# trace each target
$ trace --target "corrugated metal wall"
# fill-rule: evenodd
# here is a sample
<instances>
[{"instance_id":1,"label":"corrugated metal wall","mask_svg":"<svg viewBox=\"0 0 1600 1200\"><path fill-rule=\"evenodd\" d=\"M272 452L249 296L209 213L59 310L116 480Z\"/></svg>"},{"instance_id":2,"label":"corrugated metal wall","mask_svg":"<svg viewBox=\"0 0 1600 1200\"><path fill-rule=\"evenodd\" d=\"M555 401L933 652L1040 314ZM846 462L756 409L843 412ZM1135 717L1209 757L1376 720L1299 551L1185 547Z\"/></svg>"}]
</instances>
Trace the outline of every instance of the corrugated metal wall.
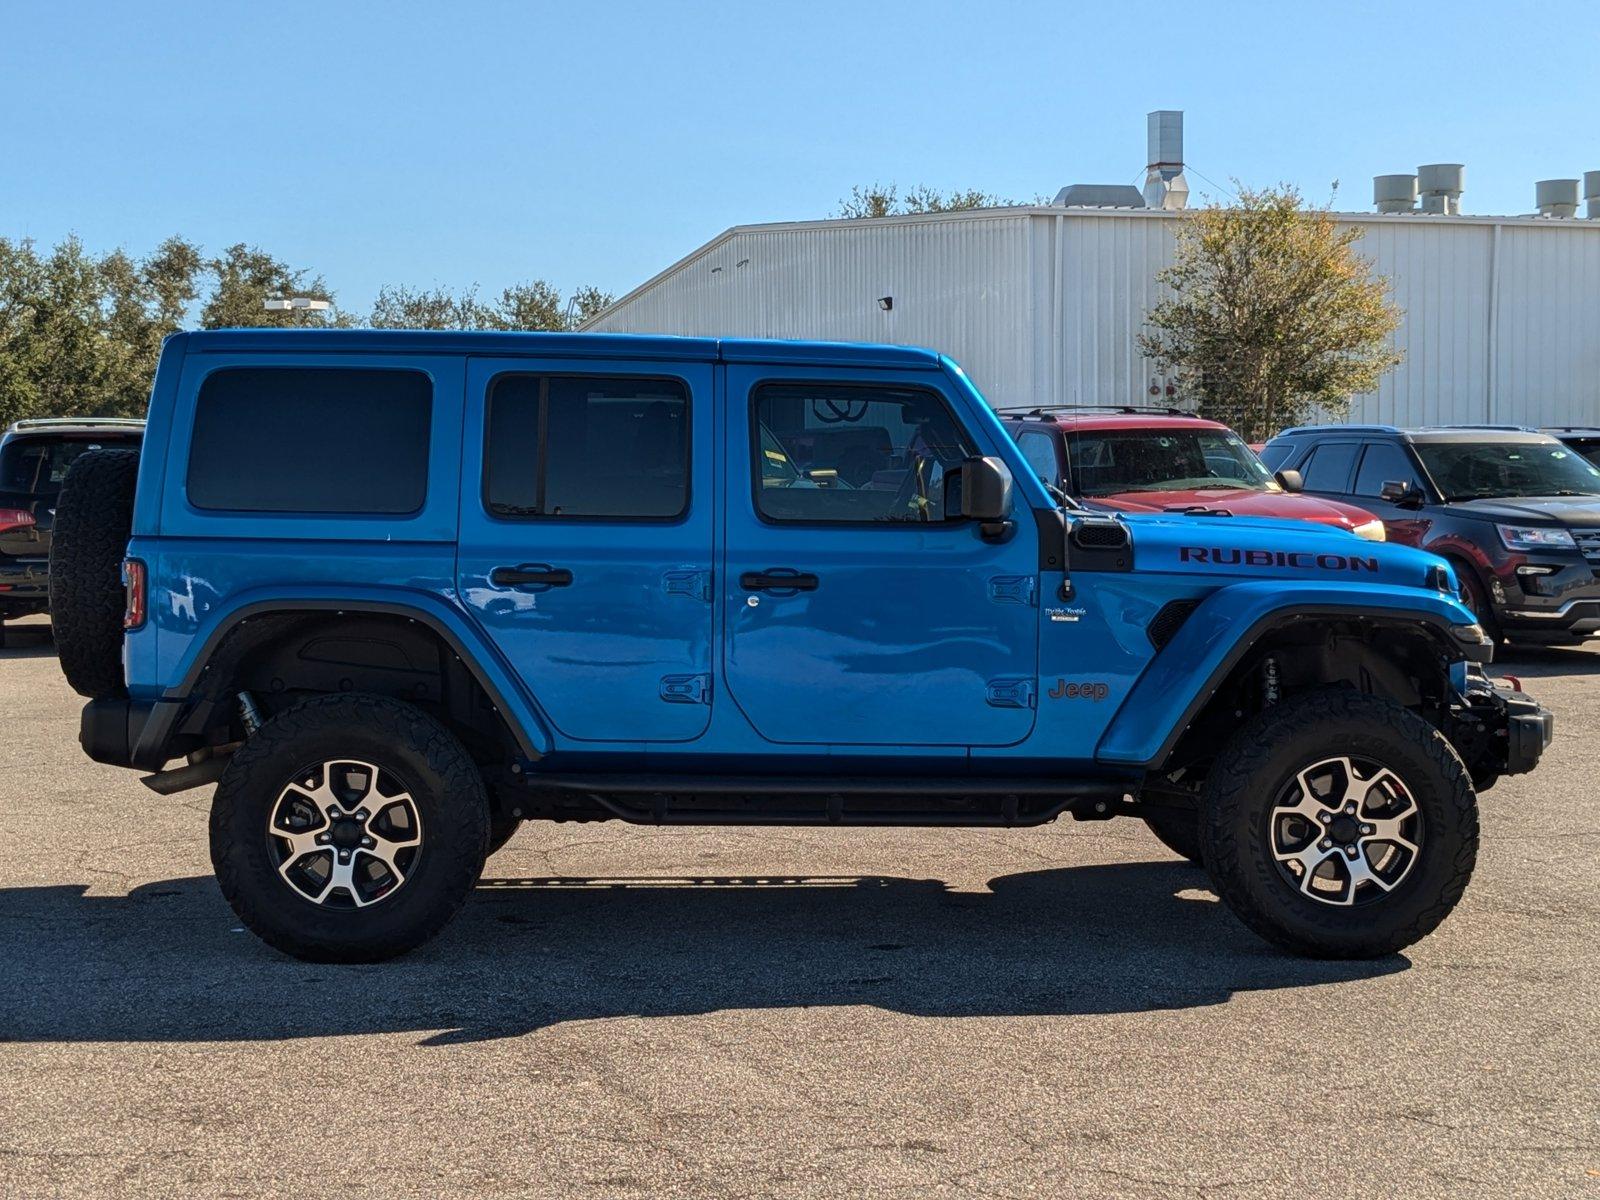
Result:
<instances>
[{"instance_id":1,"label":"corrugated metal wall","mask_svg":"<svg viewBox=\"0 0 1600 1200\"><path fill-rule=\"evenodd\" d=\"M1154 275L1172 260L1174 215L1132 211L1030 209L880 220L741 227L704 247L605 312L594 329L710 335L822 338L927 345L952 354L996 405L1146 401L1154 374L1135 346L1145 313L1160 294ZM1405 315L1395 341L1406 357L1373 395L1355 398L1350 419L1411 425L1484 421L1532 424L1600 424L1600 222L1354 215L1364 235L1359 249L1388 280ZM893 310L880 310L878 297L893 296Z\"/></svg>"}]
</instances>

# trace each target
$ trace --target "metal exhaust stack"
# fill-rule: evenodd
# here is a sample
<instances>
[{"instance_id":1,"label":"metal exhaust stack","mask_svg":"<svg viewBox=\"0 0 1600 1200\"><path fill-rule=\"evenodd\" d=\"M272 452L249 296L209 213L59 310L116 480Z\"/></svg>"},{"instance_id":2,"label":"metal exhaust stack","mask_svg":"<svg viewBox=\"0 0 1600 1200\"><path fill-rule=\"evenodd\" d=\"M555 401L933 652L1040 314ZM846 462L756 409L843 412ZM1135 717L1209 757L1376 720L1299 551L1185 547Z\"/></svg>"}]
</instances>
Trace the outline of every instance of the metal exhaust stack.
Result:
<instances>
[{"instance_id":1,"label":"metal exhaust stack","mask_svg":"<svg viewBox=\"0 0 1600 1200\"><path fill-rule=\"evenodd\" d=\"M1174 211L1186 209L1189 189L1183 170L1183 112L1178 110L1161 110L1148 113L1148 151L1147 174L1143 193L1146 207Z\"/></svg>"},{"instance_id":2,"label":"metal exhaust stack","mask_svg":"<svg viewBox=\"0 0 1600 1200\"><path fill-rule=\"evenodd\" d=\"M1539 216L1564 219L1575 217L1578 208L1580 181L1574 178L1545 180L1536 182L1536 199Z\"/></svg>"},{"instance_id":3,"label":"metal exhaust stack","mask_svg":"<svg viewBox=\"0 0 1600 1200\"><path fill-rule=\"evenodd\" d=\"M1600 170L1586 172L1583 177L1584 186L1583 190L1586 203L1586 214L1589 219L1600 220Z\"/></svg>"},{"instance_id":4,"label":"metal exhaust stack","mask_svg":"<svg viewBox=\"0 0 1600 1200\"><path fill-rule=\"evenodd\" d=\"M1411 212L1415 210L1418 191L1418 176L1406 174L1374 176L1374 203L1377 213L1396 213Z\"/></svg>"},{"instance_id":5,"label":"metal exhaust stack","mask_svg":"<svg viewBox=\"0 0 1600 1200\"><path fill-rule=\"evenodd\" d=\"M1418 181L1422 199L1422 212L1447 215L1460 215L1460 200L1464 187L1464 168L1463 164L1444 163L1419 166Z\"/></svg>"}]
</instances>

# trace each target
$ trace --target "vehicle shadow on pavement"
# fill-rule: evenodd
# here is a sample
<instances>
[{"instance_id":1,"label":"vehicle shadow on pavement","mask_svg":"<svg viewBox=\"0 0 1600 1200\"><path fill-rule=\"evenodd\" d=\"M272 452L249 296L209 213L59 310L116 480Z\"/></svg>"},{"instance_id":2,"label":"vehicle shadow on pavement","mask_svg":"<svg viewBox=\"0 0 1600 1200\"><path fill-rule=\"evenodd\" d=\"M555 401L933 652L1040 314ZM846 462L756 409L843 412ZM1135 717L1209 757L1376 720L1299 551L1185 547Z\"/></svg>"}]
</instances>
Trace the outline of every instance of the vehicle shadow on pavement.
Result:
<instances>
[{"instance_id":1,"label":"vehicle shadow on pavement","mask_svg":"<svg viewBox=\"0 0 1600 1200\"><path fill-rule=\"evenodd\" d=\"M54 657L56 653L50 624L36 622L25 624L6 624L0 640L0 660Z\"/></svg>"},{"instance_id":2,"label":"vehicle shadow on pavement","mask_svg":"<svg viewBox=\"0 0 1600 1200\"><path fill-rule=\"evenodd\" d=\"M392 963L351 967L303 964L280 955L241 930L209 876L143 885L127 896L88 897L83 886L0 889L0 1039L14 1041L238 1041L415 1031L436 1045L515 1036L564 1022L618 1016L679 1016L731 1009L858 1005L933 1017L1100 1014L1214 1005L1238 992L1322 985L1389 974L1410 966L1402 955L1360 964L1288 958L1257 940L1213 899L1199 870L1172 861L1045 870L996 878L985 892L955 892L941 881L895 877L489 878L437 942Z\"/></svg>"},{"instance_id":3,"label":"vehicle shadow on pavement","mask_svg":"<svg viewBox=\"0 0 1600 1200\"><path fill-rule=\"evenodd\" d=\"M1495 661L1485 669L1492 678L1509 673L1527 679L1535 679L1553 676L1569 677L1579 675L1600 673L1600 654L1594 651L1600 648L1600 641L1579 646L1544 646L1521 644L1497 648Z\"/></svg>"}]
</instances>

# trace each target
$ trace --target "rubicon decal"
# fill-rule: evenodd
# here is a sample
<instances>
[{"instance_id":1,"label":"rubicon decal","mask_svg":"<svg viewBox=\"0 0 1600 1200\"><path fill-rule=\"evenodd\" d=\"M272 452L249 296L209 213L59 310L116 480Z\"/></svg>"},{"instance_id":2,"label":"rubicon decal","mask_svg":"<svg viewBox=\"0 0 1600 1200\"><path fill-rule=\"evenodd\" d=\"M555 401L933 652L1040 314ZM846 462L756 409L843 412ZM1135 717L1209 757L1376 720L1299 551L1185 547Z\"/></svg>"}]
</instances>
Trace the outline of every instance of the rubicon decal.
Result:
<instances>
[{"instance_id":1,"label":"rubicon decal","mask_svg":"<svg viewBox=\"0 0 1600 1200\"><path fill-rule=\"evenodd\" d=\"M1373 557L1291 551L1248 550L1183 546L1179 548L1180 562L1222 566L1266 567L1284 567L1297 569L1378 573L1379 569L1378 559Z\"/></svg>"}]
</instances>

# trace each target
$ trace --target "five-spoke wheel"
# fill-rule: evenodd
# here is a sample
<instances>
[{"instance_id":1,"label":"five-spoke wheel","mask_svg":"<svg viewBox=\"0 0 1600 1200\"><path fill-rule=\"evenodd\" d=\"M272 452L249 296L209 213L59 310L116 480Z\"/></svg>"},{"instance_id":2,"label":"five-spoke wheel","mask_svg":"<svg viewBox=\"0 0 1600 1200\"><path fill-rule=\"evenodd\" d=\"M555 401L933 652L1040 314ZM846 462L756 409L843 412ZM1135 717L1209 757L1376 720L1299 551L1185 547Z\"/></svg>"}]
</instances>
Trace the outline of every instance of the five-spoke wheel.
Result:
<instances>
[{"instance_id":1,"label":"five-spoke wheel","mask_svg":"<svg viewBox=\"0 0 1600 1200\"><path fill-rule=\"evenodd\" d=\"M269 819L268 832L279 853L278 871L286 882L309 901L341 907L364 907L388 899L404 884L422 849L422 826L416 803L404 784L372 763L337 758L301 772L279 795Z\"/></svg>"},{"instance_id":2,"label":"five-spoke wheel","mask_svg":"<svg viewBox=\"0 0 1600 1200\"><path fill-rule=\"evenodd\" d=\"M1423 818L1415 799L1395 772L1374 761L1341 756L1320 761L1300 771L1281 793L1269 816L1272 852L1282 874L1300 893L1324 903L1344 906L1369 902L1396 888L1407 876L1418 860Z\"/></svg>"}]
</instances>

